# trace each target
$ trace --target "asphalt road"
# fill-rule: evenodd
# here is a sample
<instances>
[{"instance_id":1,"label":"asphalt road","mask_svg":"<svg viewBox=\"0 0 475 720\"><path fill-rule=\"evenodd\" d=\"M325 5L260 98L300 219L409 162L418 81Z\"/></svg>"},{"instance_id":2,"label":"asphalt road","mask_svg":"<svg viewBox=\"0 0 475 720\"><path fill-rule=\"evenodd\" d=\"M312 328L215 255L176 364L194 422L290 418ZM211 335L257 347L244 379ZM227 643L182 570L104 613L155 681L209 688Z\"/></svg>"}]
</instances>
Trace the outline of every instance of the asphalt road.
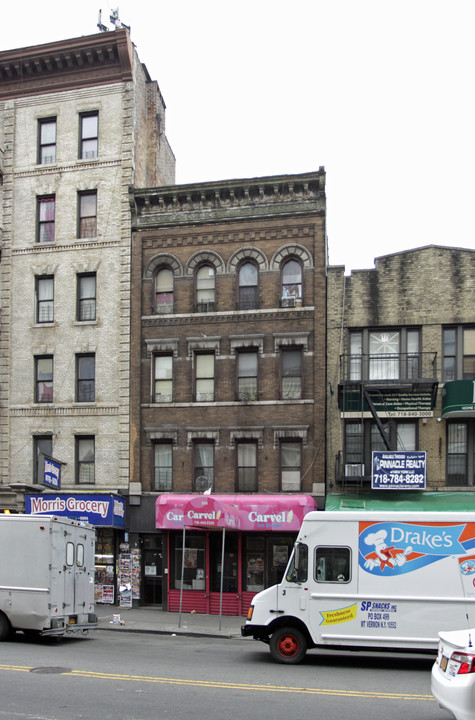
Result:
<instances>
[{"instance_id":1,"label":"asphalt road","mask_svg":"<svg viewBox=\"0 0 475 720\"><path fill-rule=\"evenodd\" d=\"M96 631L85 638L65 638L60 642L50 639L30 640L19 634L15 641L0 643L0 720L180 720L197 720L245 718L249 720L303 720L319 718L327 720L402 720L448 720L449 716L438 708L430 693L430 673L433 657L387 654L310 652L301 666L287 666L274 663L266 646L247 638L220 639Z\"/></svg>"}]
</instances>

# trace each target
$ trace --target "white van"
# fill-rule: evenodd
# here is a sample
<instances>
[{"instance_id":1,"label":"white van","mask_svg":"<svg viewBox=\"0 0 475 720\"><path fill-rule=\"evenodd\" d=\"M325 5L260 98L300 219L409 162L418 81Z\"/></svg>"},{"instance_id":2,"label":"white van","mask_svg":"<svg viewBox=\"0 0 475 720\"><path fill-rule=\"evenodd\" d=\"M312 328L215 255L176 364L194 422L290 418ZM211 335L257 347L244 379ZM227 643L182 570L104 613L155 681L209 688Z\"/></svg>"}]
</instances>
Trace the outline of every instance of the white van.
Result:
<instances>
[{"instance_id":1,"label":"white van","mask_svg":"<svg viewBox=\"0 0 475 720\"><path fill-rule=\"evenodd\" d=\"M437 649L440 630L475 626L475 512L317 512L306 514L282 582L254 596L242 634L269 643L272 655L278 662L299 663L309 647L345 647L408 650Z\"/></svg>"}]
</instances>

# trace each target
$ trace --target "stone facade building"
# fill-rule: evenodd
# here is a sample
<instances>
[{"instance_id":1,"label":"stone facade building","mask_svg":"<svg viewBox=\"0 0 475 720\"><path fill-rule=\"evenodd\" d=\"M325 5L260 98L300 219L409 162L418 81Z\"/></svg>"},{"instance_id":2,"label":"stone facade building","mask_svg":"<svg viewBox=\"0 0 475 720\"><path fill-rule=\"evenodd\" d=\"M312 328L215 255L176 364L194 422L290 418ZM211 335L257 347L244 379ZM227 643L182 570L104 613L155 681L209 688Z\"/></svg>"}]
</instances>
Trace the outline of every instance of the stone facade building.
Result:
<instances>
[{"instance_id":1,"label":"stone facade building","mask_svg":"<svg viewBox=\"0 0 475 720\"><path fill-rule=\"evenodd\" d=\"M375 269L354 271L347 277L343 267L330 267L328 276L327 369L328 373L327 502L333 494L361 495L371 489L372 451L425 451L427 466L426 491L468 490L475 486L475 250L429 246L376 258ZM401 493L384 497L401 498ZM374 491L373 498L382 494Z\"/></svg>"},{"instance_id":2,"label":"stone facade building","mask_svg":"<svg viewBox=\"0 0 475 720\"><path fill-rule=\"evenodd\" d=\"M241 498L312 495L323 500L325 469L325 328L326 281L325 176L323 168L314 173L138 190L132 192L133 219L131 376L138 379L131 387L131 532L156 532L161 526L155 522L155 506L159 495L204 494ZM244 559L234 570L236 581L228 612L242 612L237 600L246 592L246 541L236 532L226 552ZM175 607L177 582L174 565L180 535L162 548L169 567L169 607ZM268 550L262 550L267 581L271 579ZM209 550L213 558L220 536L213 534ZM142 541L160 546L161 538L143 536ZM278 544L285 547L291 540L286 532ZM195 587L201 587L201 578L194 578ZM203 611L209 610L202 592ZM195 595L193 608L201 607Z\"/></svg>"},{"instance_id":3,"label":"stone facade building","mask_svg":"<svg viewBox=\"0 0 475 720\"><path fill-rule=\"evenodd\" d=\"M44 454L60 462L62 490L86 493L129 491L130 301L131 227L129 201L129 186L157 185L174 182L174 158L165 135L165 105L158 87L140 61L126 29L0 53L0 155L3 184L0 190L1 260L0 267L0 414L0 504L13 510L24 510L22 489L39 492L42 487Z\"/></svg>"}]
</instances>

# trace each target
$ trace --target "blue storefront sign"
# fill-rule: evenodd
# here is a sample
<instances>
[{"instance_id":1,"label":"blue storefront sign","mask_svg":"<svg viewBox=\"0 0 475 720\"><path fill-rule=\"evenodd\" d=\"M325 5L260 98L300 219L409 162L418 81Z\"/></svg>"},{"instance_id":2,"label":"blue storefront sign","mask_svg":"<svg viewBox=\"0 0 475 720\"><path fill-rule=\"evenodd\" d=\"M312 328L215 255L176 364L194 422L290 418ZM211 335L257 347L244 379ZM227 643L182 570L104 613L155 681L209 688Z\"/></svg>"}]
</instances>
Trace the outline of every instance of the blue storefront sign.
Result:
<instances>
[{"instance_id":1,"label":"blue storefront sign","mask_svg":"<svg viewBox=\"0 0 475 720\"><path fill-rule=\"evenodd\" d=\"M47 494L43 495L25 495L25 513L35 515L53 515L64 516L88 523L94 526L101 526L119 528L125 528L125 502L124 498L109 494Z\"/></svg>"},{"instance_id":2,"label":"blue storefront sign","mask_svg":"<svg viewBox=\"0 0 475 720\"><path fill-rule=\"evenodd\" d=\"M374 451L372 454L372 489L393 490L424 490L426 487L426 451L400 451L388 452Z\"/></svg>"},{"instance_id":3,"label":"blue storefront sign","mask_svg":"<svg viewBox=\"0 0 475 720\"><path fill-rule=\"evenodd\" d=\"M45 455L44 460L44 465L43 484L54 489L59 489L60 487L61 463Z\"/></svg>"}]
</instances>

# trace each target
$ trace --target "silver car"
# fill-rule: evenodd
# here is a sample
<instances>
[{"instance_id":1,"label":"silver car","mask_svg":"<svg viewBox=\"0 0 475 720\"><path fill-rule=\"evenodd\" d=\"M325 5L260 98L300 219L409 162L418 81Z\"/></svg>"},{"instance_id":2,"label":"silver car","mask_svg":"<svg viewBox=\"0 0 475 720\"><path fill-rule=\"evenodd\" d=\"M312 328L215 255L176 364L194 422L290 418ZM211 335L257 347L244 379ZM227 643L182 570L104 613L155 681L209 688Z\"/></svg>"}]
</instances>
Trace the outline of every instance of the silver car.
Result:
<instances>
[{"instance_id":1,"label":"silver car","mask_svg":"<svg viewBox=\"0 0 475 720\"><path fill-rule=\"evenodd\" d=\"M431 688L433 696L442 708L448 711L458 720L475 720L475 629L471 629L439 633L439 643L437 659L433 666L431 676Z\"/></svg>"}]
</instances>

